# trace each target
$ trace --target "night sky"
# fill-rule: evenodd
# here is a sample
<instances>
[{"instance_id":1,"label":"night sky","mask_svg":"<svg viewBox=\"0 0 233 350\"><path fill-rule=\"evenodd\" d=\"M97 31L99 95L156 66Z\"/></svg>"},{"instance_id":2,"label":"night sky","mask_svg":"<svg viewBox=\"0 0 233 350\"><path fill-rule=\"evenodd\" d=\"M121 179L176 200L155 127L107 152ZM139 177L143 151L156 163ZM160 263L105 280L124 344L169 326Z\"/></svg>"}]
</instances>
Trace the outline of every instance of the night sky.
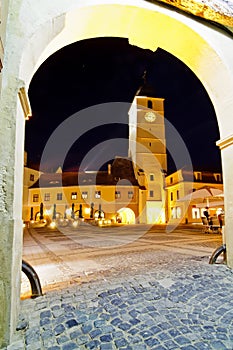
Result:
<instances>
[{"instance_id":1,"label":"night sky","mask_svg":"<svg viewBox=\"0 0 233 350\"><path fill-rule=\"evenodd\" d=\"M129 45L127 39L113 38L100 38L81 41L68 46L60 50L48 58L41 66L35 74L30 84L29 95L33 116L26 124L26 133L25 148L28 153L28 165L34 167L38 166L46 142L57 126L73 114L85 108L98 104L108 102L126 102L131 103L137 91L143 83L143 75L146 70L146 80L156 93L156 97L165 98L165 116L175 127L183 139L190 153L194 169L221 171L220 153L215 143L220 138L215 113L211 102L201 83L188 67L169 53L161 49L154 52ZM62 170L69 170L77 168L85 155L90 149L104 140L119 137L128 138L128 129L126 125L115 124L111 126L104 126L94 129L81 137L75 142L67 156ZM55 171L59 164L52 158L48 171ZM168 173L175 170L172 161L168 157ZM95 164L94 159L89 169L94 170ZM126 148L122 156L128 156ZM127 124L128 116L125 112L125 121ZM172 140L167 140L168 145L172 145Z\"/></svg>"}]
</instances>

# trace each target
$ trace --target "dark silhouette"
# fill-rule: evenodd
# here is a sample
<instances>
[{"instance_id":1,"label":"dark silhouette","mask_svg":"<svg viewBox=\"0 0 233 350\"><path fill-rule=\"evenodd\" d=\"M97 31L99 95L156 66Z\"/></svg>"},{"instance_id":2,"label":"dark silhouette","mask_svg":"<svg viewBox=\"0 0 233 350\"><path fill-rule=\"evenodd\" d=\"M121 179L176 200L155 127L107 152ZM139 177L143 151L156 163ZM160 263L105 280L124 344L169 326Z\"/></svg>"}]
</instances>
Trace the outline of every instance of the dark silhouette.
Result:
<instances>
[{"instance_id":1,"label":"dark silhouette","mask_svg":"<svg viewBox=\"0 0 233 350\"><path fill-rule=\"evenodd\" d=\"M203 213L206 218L208 223L209 223L209 214L208 209L210 208L206 207L206 209Z\"/></svg>"},{"instance_id":2,"label":"dark silhouette","mask_svg":"<svg viewBox=\"0 0 233 350\"><path fill-rule=\"evenodd\" d=\"M44 219L43 212L43 203L41 203L40 206L40 220L43 220Z\"/></svg>"}]
</instances>

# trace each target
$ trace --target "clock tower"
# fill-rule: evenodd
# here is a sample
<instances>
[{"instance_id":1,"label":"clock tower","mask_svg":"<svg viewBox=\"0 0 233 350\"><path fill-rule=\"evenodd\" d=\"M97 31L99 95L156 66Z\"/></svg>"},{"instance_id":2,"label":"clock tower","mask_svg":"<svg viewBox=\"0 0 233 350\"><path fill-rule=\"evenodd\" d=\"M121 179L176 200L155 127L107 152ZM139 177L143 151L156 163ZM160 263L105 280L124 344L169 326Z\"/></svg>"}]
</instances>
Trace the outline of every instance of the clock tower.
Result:
<instances>
[{"instance_id":1,"label":"clock tower","mask_svg":"<svg viewBox=\"0 0 233 350\"><path fill-rule=\"evenodd\" d=\"M133 162L136 177L140 185L139 196L139 223L145 223L152 224L165 222L165 202L164 177L167 170L167 161L165 135L164 114L164 98L156 98L154 92L144 85L135 97L129 112L129 155Z\"/></svg>"}]
</instances>

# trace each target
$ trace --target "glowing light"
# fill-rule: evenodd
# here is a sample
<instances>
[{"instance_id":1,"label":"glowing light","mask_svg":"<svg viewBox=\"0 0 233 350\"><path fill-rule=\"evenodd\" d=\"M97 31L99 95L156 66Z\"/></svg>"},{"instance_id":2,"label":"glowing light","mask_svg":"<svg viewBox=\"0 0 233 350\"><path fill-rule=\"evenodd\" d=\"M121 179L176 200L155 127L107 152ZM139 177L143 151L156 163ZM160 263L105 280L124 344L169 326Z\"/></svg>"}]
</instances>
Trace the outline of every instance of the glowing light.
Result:
<instances>
[{"instance_id":1,"label":"glowing light","mask_svg":"<svg viewBox=\"0 0 233 350\"><path fill-rule=\"evenodd\" d=\"M45 210L45 215L47 215L47 216L51 215L51 208L50 210L48 209Z\"/></svg>"},{"instance_id":2,"label":"glowing light","mask_svg":"<svg viewBox=\"0 0 233 350\"><path fill-rule=\"evenodd\" d=\"M118 213L121 219L121 223L130 224L135 224L135 216L134 211L129 208L120 208L122 209L118 210Z\"/></svg>"},{"instance_id":3,"label":"glowing light","mask_svg":"<svg viewBox=\"0 0 233 350\"><path fill-rule=\"evenodd\" d=\"M85 208L85 210L84 211L86 215L90 215L90 208Z\"/></svg>"},{"instance_id":4,"label":"glowing light","mask_svg":"<svg viewBox=\"0 0 233 350\"><path fill-rule=\"evenodd\" d=\"M51 228L55 228L56 227L56 223L54 221L50 223L50 226Z\"/></svg>"},{"instance_id":5,"label":"glowing light","mask_svg":"<svg viewBox=\"0 0 233 350\"><path fill-rule=\"evenodd\" d=\"M66 213L67 215L71 216L72 211L69 207L67 210L66 208Z\"/></svg>"},{"instance_id":6,"label":"glowing light","mask_svg":"<svg viewBox=\"0 0 233 350\"><path fill-rule=\"evenodd\" d=\"M73 225L74 229L75 228L78 226L78 222L76 221L74 221L72 225Z\"/></svg>"}]
</instances>

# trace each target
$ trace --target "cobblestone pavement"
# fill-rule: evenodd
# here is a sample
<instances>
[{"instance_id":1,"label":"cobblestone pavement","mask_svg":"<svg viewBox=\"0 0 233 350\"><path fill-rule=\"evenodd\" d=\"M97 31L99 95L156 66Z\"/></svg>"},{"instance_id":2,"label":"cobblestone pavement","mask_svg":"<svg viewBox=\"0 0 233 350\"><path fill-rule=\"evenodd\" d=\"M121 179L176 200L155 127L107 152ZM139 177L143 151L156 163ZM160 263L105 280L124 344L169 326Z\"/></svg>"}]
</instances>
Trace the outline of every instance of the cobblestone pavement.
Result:
<instances>
[{"instance_id":1,"label":"cobblestone pavement","mask_svg":"<svg viewBox=\"0 0 233 350\"><path fill-rule=\"evenodd\" d=\"M119 273L128 270L133 274L144 269L149 270L156 265L166 264L170 261L172 255L176 264L178 258L182 256L188 260L193 257L204 257L209 258L215 248L222 244L222 237L218 234L204 234L201 229L187 228L180 227L171 233L165 231L165 228L156 226L148 229L148 226L136 225L102 229L88 225L73 229L70 227L63 227L61 231L47 228L37 228L24 231L24 243L23 258L34 267L40 278L42 286L44 292L60 287L68 287L73 283L81 283L90 281L107 274ZM22 296L26 296L30 295L30 286L26 277L22 275Z\"/></svg>"},{"instance_id":2,"label":"cobblestone pavement","mask_svg":"<svg viewBox=\"0 0 233 350\"><path fill-rule=\"evenodd\" d=\"M199 258L195 257L188 259L171 255L171 261L161 265L158 264L143 273L128 274L124 272L115 276L104 277L100 280L73 286L67 289L50 292L43 296L35 299L26 299L21 301L21 312L17 337L15 343L8 347L8 350L19 350L23 349L38 350L43 349L52 350L95 349L108 350L113 349L130 350L155 349L159 350L172 349L198 350L211 349L233 349L233 272L224 265L209 265L207 257Z\"/></svg>"}]
</instances>

